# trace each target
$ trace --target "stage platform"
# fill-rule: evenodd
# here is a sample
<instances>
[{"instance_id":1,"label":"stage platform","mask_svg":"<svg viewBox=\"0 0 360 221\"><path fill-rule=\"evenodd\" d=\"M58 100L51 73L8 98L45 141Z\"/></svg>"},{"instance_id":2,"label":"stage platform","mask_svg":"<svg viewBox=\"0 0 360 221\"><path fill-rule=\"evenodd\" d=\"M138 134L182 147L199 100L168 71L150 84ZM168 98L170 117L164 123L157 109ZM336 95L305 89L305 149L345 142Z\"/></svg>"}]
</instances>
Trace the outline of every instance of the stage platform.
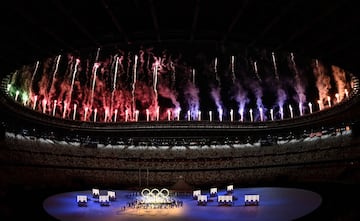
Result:
<instances>
[{"instance_id":1,"label":"stage platform","mask_svg":"<svg viewBox=\"0 0 360 221\"><path fill-rule=\"evenodd\" d=\"M110 206L101 206L97 199L92 197L92 190L88 190L60 193L46 198L43 203L43 207L48 214L59 220L64 221L135 221L158 220L165 221L169 220L196 221L288 221L297 219L309 214L321 205L322 199L319 194L305 189L274 187L255 187L253 188L234 188L233 195L237 199L233 201L233 206L219 206L216 197L209 197L209 201L206 206L198 206L197 200L194 200L191 194L173 197L175 199L182 202L182 205L170 208L135 208L128 204L132 201L134 192L126 190L111 190L116 192L116 200L110 202ZM258 206L245 206L244 201L244 194L259 194L260 198L260 202ZM87 206L83 207L79 207L76 200L78 195L84 195L88 196ZM226 190L219 189L218 195L226 194ZM207 190L203 190L205 194ZM104 189L103 192L108 191Z\"/></svg>"}]
</instances>

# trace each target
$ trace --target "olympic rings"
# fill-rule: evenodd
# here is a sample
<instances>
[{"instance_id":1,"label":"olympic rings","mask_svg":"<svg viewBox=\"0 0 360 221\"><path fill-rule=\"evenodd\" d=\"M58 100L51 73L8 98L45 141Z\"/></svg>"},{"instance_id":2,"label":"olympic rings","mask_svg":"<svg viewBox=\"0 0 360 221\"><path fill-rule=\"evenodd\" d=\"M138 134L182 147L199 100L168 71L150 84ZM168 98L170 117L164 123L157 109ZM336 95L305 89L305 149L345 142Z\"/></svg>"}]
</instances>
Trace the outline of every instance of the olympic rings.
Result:
<instances>
[{"instance_id":1,"label":"olympic rings","mask_svg":"<svg viewBox=\"0 0 360 221\"><path fill-rule=\"evenodd\" d=\"M169 190L165 188L164 188L160 190L156 188L149 190L151 189L146 188L141 191L141 195L144 197L151 197L158 198L156 197L165 198L169 196Z\"/></svg>"}]
</instances>

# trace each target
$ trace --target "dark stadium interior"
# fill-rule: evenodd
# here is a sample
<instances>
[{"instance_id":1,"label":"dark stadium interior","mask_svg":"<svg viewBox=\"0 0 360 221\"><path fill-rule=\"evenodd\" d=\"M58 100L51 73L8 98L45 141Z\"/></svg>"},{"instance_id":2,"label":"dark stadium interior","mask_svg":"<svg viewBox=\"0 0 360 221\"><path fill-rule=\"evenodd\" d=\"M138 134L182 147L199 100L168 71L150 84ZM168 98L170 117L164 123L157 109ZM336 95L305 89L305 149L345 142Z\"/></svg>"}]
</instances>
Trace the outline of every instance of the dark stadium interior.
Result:
<instances>
[{"instance_id":1,"label":"dark stadium interior","mask_svg":"<svg viewBox=\"0 0 360 221\"><path fill-rule=\"evenodd\" d=\"M21 105L14 102L1 91L0 110L1 135L0 142L0 218L7 220L32 217L41 220L56 220L44 211L42 203L45 198L53 194L68 191L89 189L96 185L102 185L110 188L139 189L139 177L129 178L140 169L150 168L150 185L172 186L177 178L186 173L188 183L195 187L208 187L214 184L223 185L232 180L239 186L283 186L310 189L322 195L324 201L318 209L297 221L328 220L360 220L358 202L360 196L357 189L360 183L360 113L360 100L358 90L349 102L337 107L297 119L263 123L190 122L154 122L146 125L140 122L124 123L120 127L115 125L67 120L54 120L52 116L28 110L24 111ZM60 53L70 52L81 56L101 49L101 53L111 53L115 50L137 50L141 48L155 48L159 50L180 51L191 63L203 54L217 55L235 53L240 50L245 54L264 49L276 52L292 52L300 56L315 58L343 68L359 78L360 68L358 54L360 47L360 15L354 1L284 1L232 0L216 1L194 0L190 1L140 0L117 1L113 0L73 1L69 0L25 1L12 0L3 5L0 22L2 30L2 43L0 47L0 83L10 73L21 67ZM100 150L99 144L120 144L126 146L156 145L182 145L188 147L187 154L158 154L141 150L137 154L125 149L122 153ZM8 140L4 134L9 131L32 137L60 138L68 142L76 140L82 143L81 148L58 147L34 145L27 141ZM346 129L351 126L351 136L307 143L298 143L279 148L275 142L281 138L303 140L305 136L329 129L331 135ZM247 152L242 150L219 150L199 152L188 148L192 145L238 145L237 140L244 140L251 145L261 140L261 146ZM169 174L170 180L158 180L158 174ZM222 174L223 180L212 179L213 174ZM203 174L204 180L197 180L194 174ZM125 180L108 178L120 174Z\"/></svg>"}]
</instances>

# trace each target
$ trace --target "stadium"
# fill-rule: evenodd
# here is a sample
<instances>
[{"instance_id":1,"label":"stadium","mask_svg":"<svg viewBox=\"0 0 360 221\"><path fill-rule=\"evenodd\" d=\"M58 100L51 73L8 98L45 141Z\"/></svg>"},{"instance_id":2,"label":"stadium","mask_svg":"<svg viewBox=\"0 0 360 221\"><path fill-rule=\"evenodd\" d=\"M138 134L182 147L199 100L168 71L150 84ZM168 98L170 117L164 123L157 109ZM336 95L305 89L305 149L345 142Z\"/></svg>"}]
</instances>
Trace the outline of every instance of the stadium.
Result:
<instances>
[{"instance_id":1,"label":"stadium","mask_svg":"<svg viewBox=\"0 0 360 221\"><path fill-rule=\"evenodd\" d=\"M41 208L43 200L55 193L96 188L119 189L138 191L144 188L168 188L178 194L186 195L199 188L208 189L215 186L224 187L231 184L237 187L290 187L310 189L322 195L322 204L313 212L297 220L354 220L360 216L354 207L359 176L359 74L359 70L335 58L318 57L288 48L277 50L268 46L245 47L236 41L239 32L225 34L227 41L217 41L214 33L204 38L200 28L202 24L194 18L190 40L197 36L199 40L184 41L164 33L171 33L165 28L161 33L156 17L164 15L154 9L165 7L149 0L151 12L158 39L146 41L148 33L132 36L134 42L118 44L110 43L97 47L85 47L78 41L72 40L79 45L77 50L60 50L54 53L35 55L41 58L32 60L33 54L24 55L23 63L7 63L6 73L1 73L1 142L2 212L7 219L21 216L15 212L19 197L33 198L36 203L25 212L43 220L55 220ZM102 6L108 14L114 16L108 6L117 7L116 2L102 1ZM56 0L54 5L61 11L67 8ZM200 11L200 0L194 8ZM202 16L195 11L193 17Z\"/></svg>"}]
</instances>

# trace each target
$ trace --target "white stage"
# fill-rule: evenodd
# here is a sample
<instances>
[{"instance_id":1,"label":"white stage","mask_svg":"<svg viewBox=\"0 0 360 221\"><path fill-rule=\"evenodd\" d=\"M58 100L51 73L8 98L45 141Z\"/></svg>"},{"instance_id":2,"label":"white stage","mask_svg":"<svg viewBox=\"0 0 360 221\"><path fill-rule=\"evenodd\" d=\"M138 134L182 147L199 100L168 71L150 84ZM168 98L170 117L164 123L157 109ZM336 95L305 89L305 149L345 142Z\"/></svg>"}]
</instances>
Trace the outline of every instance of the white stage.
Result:
<instances>
[{"instance_id":1,"label":"white stage","mask_svg":"<svg viewBox=\"0 0 360 221\"><path fill-rule=\"evenodd\" d=\"M46 212L55 218L62 221L127 221L158 220L205 221L287 221L296 219L304 216L310 213L320 206L322 200L320 195L314 192L302 189L274 187L259 187L255 188L235 188L232 195L238 198L234 201L232 206L218 206L217 197L211 197L209 192L208 201L206 206L198 206L197 200L194 200L191 193L187 196L178 196L174 198L184 203L180 206L167 208L134 208L128 205L134 199L129 197L133 192L124 190L113 190L116 194L116 200L110 202L110 205L105 207L100 205L97 199L93 198L91 190L68 192L55 195L49 197L43 202L43 206ZM258 194L260 198L259 206L244 206L244 196L248 194ZM87 207L79 207L76 200L78 195L88 195ZM219 189L217 195L226 195L226 189ZM107 192L107 190L101 190L100 191Z\"/></svg>"}]
</instances>

